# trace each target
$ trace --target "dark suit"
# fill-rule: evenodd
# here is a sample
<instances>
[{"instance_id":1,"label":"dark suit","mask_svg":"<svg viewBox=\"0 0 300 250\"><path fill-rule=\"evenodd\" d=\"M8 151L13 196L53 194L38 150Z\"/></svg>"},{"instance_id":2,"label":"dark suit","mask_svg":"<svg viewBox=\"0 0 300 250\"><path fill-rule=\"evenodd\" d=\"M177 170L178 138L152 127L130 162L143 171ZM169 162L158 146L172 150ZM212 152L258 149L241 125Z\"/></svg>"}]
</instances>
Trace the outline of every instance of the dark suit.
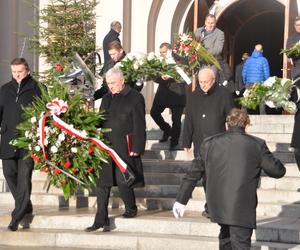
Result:
<instances>
[{"instance_id":1,"label":"dark suit","mask_svg":"<svg viewBox=\"0 0 300 250\"><path fill-rule=\"evenodd\" d=\"M187 203L197 182L202 176L205 171L206 178L206 197L212 222L221 224L220 241L220 249L232 249L227 247L231 245L233 249L250 249L252 229L256 227L256 215L257 197L256 190L258 186L260 174L262 169L269 177L279 178L285 175L286 170L282 163L271 154L264 140L249 135L245 133L244 129L236 127L232 128L225 132L205 139L201 145L199 156L194 162L193 166L183 180L176 200L183 204ZM248 236L246 240L230 242L231 238L240 234Z\"/></svg>"},{"instance_id":2,"label":"dark suit","mask_svg":"<svg viewBox=\"0 0 300 250\"><path fill-rule=\"evenodd\" d=\"M129 156L128 147L126 136L131 134L132 140L132 144L131 151L140 154L144 153L146 138L145 105L143 96L137 91L126 85L124 89L118 95L113 95L110 93L106 94L103 99L101 105L101 109L104 109L107 113L107 117L102 127L105 128L110 128L113 130L106 134L109 141L112 147L123 160L128 164L135 175L136 179L132 186L128 187L120 170L111 159L108 166L103 166L97 183L97 187L96 191L97 195L97 202L98 208L94 224L98 226L109 225L107 208L110 190L111 186L117 185L121 197L124 202L126 211L132 211L136 210L135 198L134 194L133 187L140 187L144 186L144 178L142 164L140 156L134 157Z\"/></svg>"},{"instance_id":3,"label":"dark suit","mask_svg":"<svg viewBox=\"0 0 300 250\"><path fill-rule=\"evenodd\" d=\"M221 132L225 131L225 120L230 110L234 107L234 103L232 95L226 88L219 85L215 83L208 92L209 93L204 93L202 89L197 88L194 92L190 93L187 99L186 111L183 134L183 148L191 148L192 142L194 145L194 156L196 157L203 139Z\"/></svg>"},{"instance_id":4,"label":"dark suit","mask_svg":"<svg viewBox=\"0 0 300 250\"><path fill-rule=\"evenodd\" d=\"M23 120L22 115L22 106L30 105L35 97L40 95L40 90L34 79L29 75L23 79L20 85L13 79L12 81L3 85L0 89L0 112L1 134L0 159L2 159L4 175L15 201L15 207L12 213L12 219L19 222L26 213L32 213L32 205L30 200L31 190L31 179L33 167L33 162L31 158L23 159L26 152L22 149L18 149L11 145L10 141L18 137L18 133L16 126Z\"/></svg>"},{"instance_id":5,"label":"dark suit","mask_svg":"<svg viewBox=\"0 0 300 250\"><path fill-rule=\"evenodd\" d=\"M153 119L162 131L172 137L172 141L177 145L180 134L181 128L181 118L185 105L186 98L185 95L185 83L176 83L174 79L171 78L167 80L164 80L160 77L155 80L159 85L156 93L154 99L152 107L150 112ZM164 120L161 114L166 108L170 108L172 115L172 127Z\"/></svg>"}]
</instances>

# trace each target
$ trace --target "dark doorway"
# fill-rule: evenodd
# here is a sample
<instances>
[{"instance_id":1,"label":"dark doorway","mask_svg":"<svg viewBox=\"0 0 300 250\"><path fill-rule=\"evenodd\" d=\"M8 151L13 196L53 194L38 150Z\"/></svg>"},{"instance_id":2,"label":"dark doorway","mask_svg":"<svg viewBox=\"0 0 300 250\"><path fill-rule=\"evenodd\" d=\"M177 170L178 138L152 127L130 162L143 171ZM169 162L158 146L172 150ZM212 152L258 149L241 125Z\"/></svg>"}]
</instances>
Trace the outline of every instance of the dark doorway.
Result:
<instances>
[{"instance_id":1,"label":"dark doorway","mask_svg":"<svg viewBox=\"0 0 300 250\"><path fill-rule=\"evenodd\" d=\"M284 17L283 13L267 13L256 17L243 26L243 28L238 34L235 39L234 56L234 61L238 63L240 59L243 52L248 52L251 54L255 45L259 43L263 45L264 55L269 61L271 75L281 77L282 75L283 56L280 55L280 51L283 47L284 41L283 42L284 24Z\"/></svg>"},{"instance_id":2,"label":"dark doorway","mask_svg":"<svg viewBox=\"0 0 300 250\"><path fill-rule=\"evenodd\" d=\"M255 44L260 43L263 45L264 51L264 56L269 60L271 75L282 77L283 57L280 52L284 45L284 5L275 0L243 0L234 3L225 10L218 19L217 26L225 32L225 40L224 53L225 59L229 62L233 69L241 60L241 56L243 52L252 53Z\"/></svg>"}]
</instances>

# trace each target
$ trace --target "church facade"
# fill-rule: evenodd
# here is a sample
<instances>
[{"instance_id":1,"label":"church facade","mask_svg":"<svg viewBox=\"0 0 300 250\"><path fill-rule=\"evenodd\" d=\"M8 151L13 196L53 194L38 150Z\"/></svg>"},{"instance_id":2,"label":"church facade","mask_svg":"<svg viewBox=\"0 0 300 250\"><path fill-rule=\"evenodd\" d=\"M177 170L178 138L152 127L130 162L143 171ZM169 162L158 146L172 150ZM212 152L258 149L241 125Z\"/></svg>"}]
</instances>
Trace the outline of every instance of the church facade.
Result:
<instances>
[{"instance_id":1,"label":"church facade","mask_svg":"<svg viewBox=\"0 0 300 250\"><path fill-rule=\"evenodd\" d=\"M208 0L100 0L96 8L96 45L101 53L102 39L109 30L110 23L114 20L121 21L123 28L120 36L123 46L127 52L133 51L146 53L154 51L158 53L159 45L163 42L172 42L175 34L194 30L203 25L206 14L211 13L217 15L217 27L223 30L225 35L224 58L232 68L240 62L242 52L251 52L256 43L262 43L264 47L264 54L270 60L271 75L288 76L289 72L286 58L278 53L284 46L288 36L293 30L293 21L300 11L300 0ZM27 22L36 22L36 13L25 1L17 0L1 0L0 5L0 28L2 36L0 40L0 82L3 83L10 79L9 63L11 59L21 54L28 59L35 71L43 67L43 63L38 56L34 56L28 50L28 42L20 34L30 35L37 31L31 29ZM147 101L147 107L151 104L154 93L154 84L148 83L143 91ZM49 0L31 0L33 4L39 5L41 9L47 4Z\"/></svg>"}]
</instances>

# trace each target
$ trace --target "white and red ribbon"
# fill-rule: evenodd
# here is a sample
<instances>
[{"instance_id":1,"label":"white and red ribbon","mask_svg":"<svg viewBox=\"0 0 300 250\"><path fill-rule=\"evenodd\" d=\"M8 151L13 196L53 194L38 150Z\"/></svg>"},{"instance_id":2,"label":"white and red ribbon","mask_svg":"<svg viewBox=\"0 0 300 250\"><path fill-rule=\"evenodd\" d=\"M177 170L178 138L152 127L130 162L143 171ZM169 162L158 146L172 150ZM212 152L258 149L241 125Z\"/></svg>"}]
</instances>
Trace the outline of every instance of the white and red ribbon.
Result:
<instances>
[{"instance_id":1,"label":"white and red ribbon","mask_svg":"<svg viewBox=\"0 0 300 250\"><path fill-rule=\"evenodd\" d=\"M83 132L77 130L70 125L66 123L57 116L67 111L68 107L67 103L63 101L56 98L52 102L47 104L46 107L50 109L47 113L42 116L39 121L40 139L40 143L42 147L43 151L44 159L47 160L47 154L45 150L45 125L47 116L52 115L53 121L54 126L79 139L89 141L96 145L100 149L108 152L110 156L115 162L122 172L125 173L127 168L127 165L114 150L108 146L100 140L96 138L91 137L87 137Z\"/></svg>"}]
</instances>

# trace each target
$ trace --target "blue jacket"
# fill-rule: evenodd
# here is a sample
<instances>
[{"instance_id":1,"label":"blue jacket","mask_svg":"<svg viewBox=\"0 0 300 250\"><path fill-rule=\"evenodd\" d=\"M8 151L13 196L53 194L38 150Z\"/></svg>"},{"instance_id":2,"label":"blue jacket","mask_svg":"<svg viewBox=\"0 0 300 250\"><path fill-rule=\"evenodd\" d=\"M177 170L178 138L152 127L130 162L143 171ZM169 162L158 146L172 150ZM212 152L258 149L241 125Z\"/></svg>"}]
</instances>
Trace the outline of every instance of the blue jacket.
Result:
<instances>
[{"instance_id":1,"label":"blue jacket","mask_svg":"<svg viewBox=\"0 0 300 250\"><path fill-rule=\"evenodd\" d=\"M264 81L270 77L270 73L269 64L266 58L264 57L263 56L261 52L255 51L254 51L251 56L246 61L243 67L242 75L243 79L243 82L246 84L253 83L261 81Z\"/></svg>"}]
</instances>

